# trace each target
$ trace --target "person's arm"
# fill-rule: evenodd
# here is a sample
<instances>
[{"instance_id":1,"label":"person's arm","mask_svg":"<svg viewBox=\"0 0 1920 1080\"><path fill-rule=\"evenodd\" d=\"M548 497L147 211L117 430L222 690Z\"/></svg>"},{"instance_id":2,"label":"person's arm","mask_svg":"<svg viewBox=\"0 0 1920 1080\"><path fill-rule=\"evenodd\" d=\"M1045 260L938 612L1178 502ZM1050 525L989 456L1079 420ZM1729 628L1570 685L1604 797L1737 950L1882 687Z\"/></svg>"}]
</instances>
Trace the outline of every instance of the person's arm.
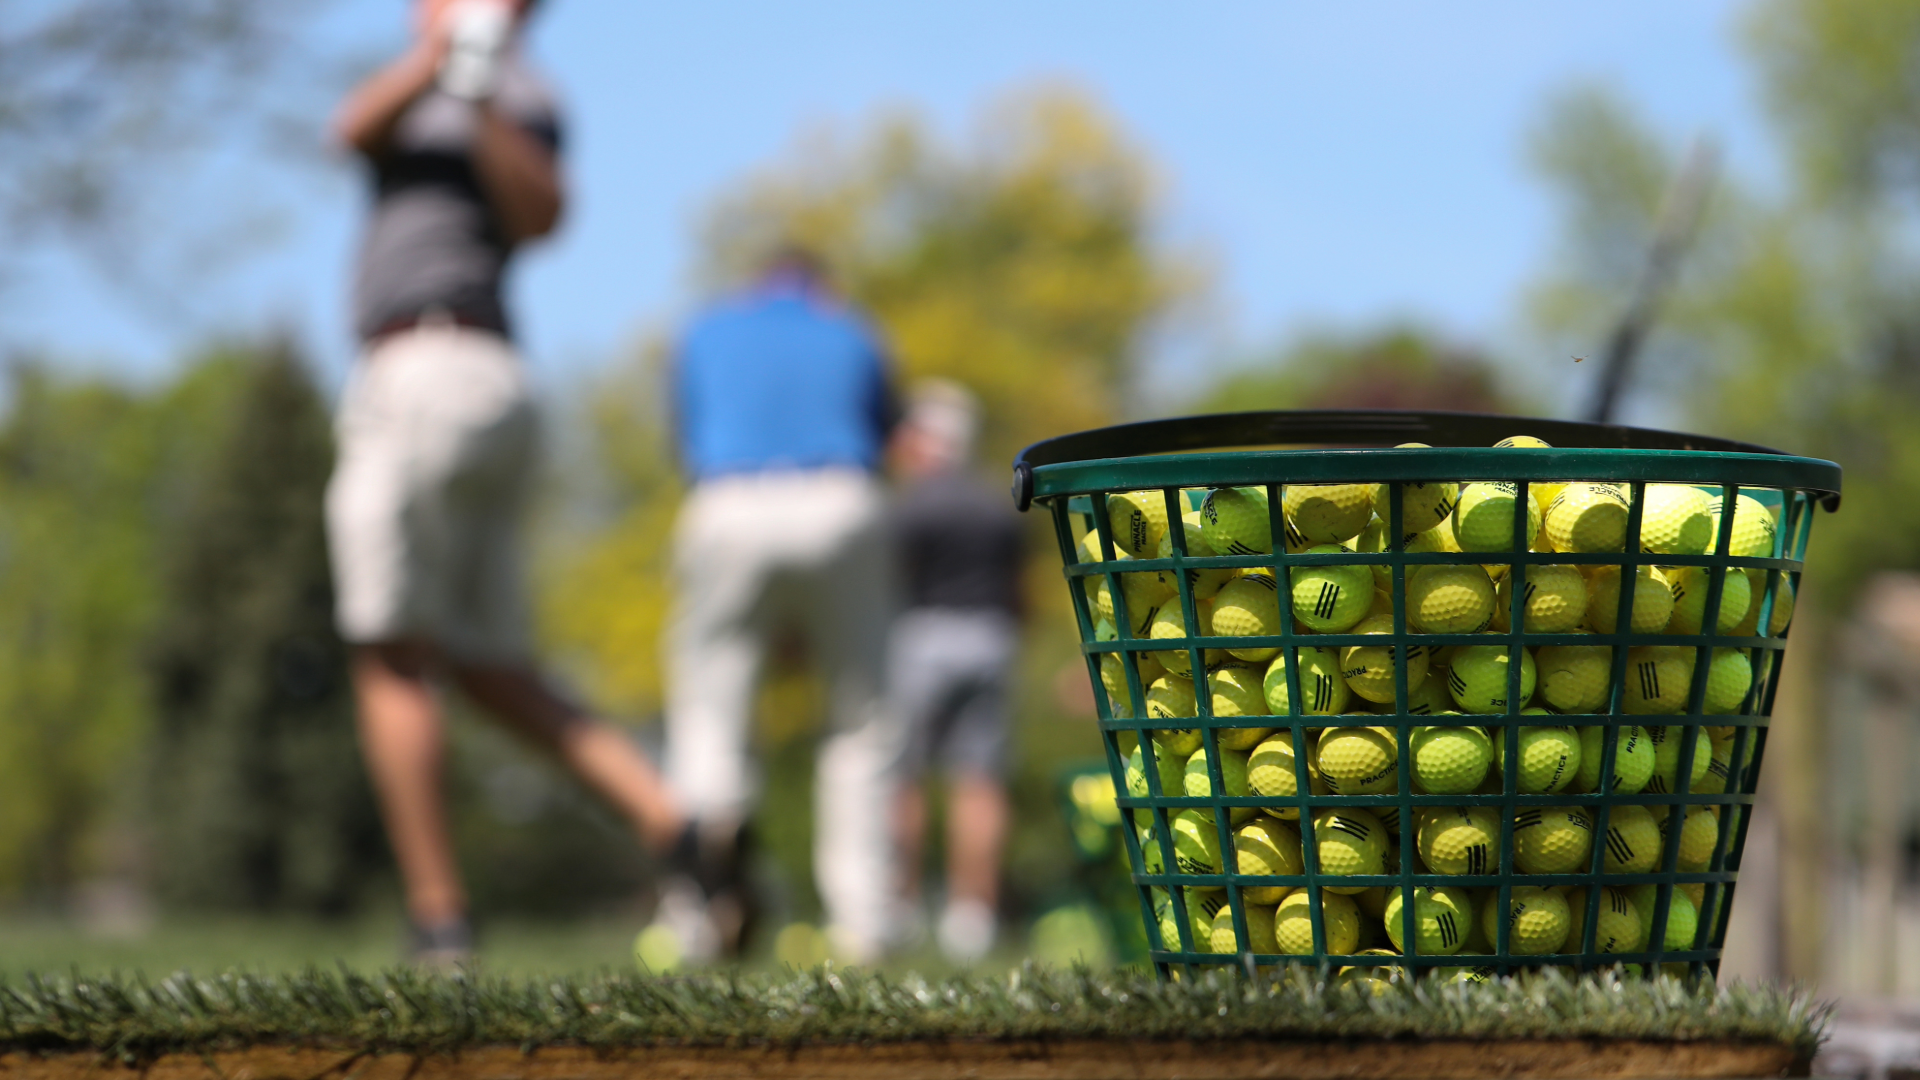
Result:
<instances>
[{"instance_id":1,"label":"person's arm","mask_svg":"<svg viewBox=\"0 0 1920 1080\"><path fill-rule=\"evenodd\" d=\"M474 165L496 219L510 243L517 244L546 235L556 227L561 216L564 200L558 165L553 151L529 132L484 102L478 107L479 125L474 150Z\"/></svg>"},{"instance_id":2,"label":"person's arm","mask_svg":"<svg viewBox=\"0 0 1920 1080\"><path fill-rule=\"evenodd\" d=\"M366 80L353 90L336 111L332 126L335 137L343 145L370 159L383 155L389 146L395 126L409 105L434 85L438 70L447 47L446 36L440 33L427 33L407 53Z\"/></svg>"}]
</instances>

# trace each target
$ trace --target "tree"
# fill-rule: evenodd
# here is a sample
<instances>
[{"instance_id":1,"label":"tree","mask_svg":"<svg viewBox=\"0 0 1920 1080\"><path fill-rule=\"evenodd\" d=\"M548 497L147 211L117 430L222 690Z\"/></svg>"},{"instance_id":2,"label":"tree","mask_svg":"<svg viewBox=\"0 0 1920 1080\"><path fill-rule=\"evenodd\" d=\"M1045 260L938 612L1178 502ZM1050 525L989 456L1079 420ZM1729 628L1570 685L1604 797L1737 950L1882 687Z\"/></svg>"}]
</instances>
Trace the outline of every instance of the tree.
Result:
<instances>
[{"instance_id":1,"label":"tree","mask_svg":"<svg viewBox=\"0 0 1920 1080\"><path fill-rule=\"evenodd\" d=\"M1237 364L1189 407L1199 413L1306 408L1408 409L1477 412L1525 412L1515 399L1502 391L1495 369L1484 356L1448 345L1422 330L1404 327L1343 336L1323 335L1302 339L1274 359Z\"/></svg>"},{"instance_id":2,"label":"tree","mask_svg":"<svg viewBox=\"0 0 1920 1080\"><path fill-rule=\"evenodd\" d=\"M179 906L340 912L349 907L386 862L376 814L358 756L344 650L332 627L332 598L321 512L332 453L328 413L304 368L284 346L243 362L242 385L227 432L168 535L163 609L153 634L150 665L155 695L153 810L156 880L161 896Z\"/></svg>"}]
</instances>

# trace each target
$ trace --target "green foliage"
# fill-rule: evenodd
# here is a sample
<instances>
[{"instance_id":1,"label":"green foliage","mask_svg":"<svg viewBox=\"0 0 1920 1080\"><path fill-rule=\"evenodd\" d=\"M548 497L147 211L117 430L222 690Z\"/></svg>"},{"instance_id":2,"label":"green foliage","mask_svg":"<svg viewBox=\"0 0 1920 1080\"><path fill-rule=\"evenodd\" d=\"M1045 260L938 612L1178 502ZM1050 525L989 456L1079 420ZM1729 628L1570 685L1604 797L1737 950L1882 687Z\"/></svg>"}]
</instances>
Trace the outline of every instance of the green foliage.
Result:
<instances>
[{"instance_id":1,"label":"green foliage","mask_svg":"<svg viewBox=\"0 0 1920 1080\"><path fill-rule=\"evenodd\" d=\"M1762 74L1766 97L1789 143L1796 167L1808 191L1820 197L1848 201L1914 194L1920 184L1920 112L1914 104L1915 55L1920 46L1920 7L1902 0L1773 0L1758 6L1749 22L1748 41Z\"/></svg>"},{"instance_id":2,"label":"green foliage","mask_svg":"<svg viewBox=\"0 0 1920 1080\"><path fill-rule=\"evenodd\" d=\"M33 366L15 369L9 413L0 429L0 896L55 897L109 863L108 827L138 815L135 761L147 732L147 690L139 660L159 597L155 535L157 523L173 515L185 479L203 460L232 393L234 361L215 356L168 388L146 394L100 382L61 379Z\"/></svg>"},{"instance_id":3,"label":"green foliage","mask_svg":"<svg viewBox=\"0 0 1920 1080\"><path fill-rule=\"evenodd\" d=\"M1304 338L1271 360L1239 363L1186 408L1199 413L1302 408L1385 408L1485 412L1526 412L1511 391L1503 388L1492 364L1483 356L1447 345L1432 334L1409 326L1349 335L1321 335Z\"/></svg>"},{"instance_id":4,"label":"green foliage","mask_svg":"<svg viewBox=\"0 0 1920 1080\"><path fill-rule=\"evenodd\" d=\"M1141 975L1052 970L1029 965L1004 978L965 976L936 981L823 969L764 976L723 975L677 978L618 976L521 980L398 970L371 976L314 970L283 977L234 973L208 979L179 974L152 984L138 977L30 979L0 986L0 1048L39 1051L96 1050L136 1063L163 1053L277 1044L324 1045L359 1051L440 1052L483 1046L781 1045L947 1039L1125 1038L1130 1039L1626 1038L1660 1040L1732 1040L1784 1044L1810 1058L1822 1037L1829 1010L1798 990L1770 986L1690 989L1673 980L1570 979L1556 974L1375 995L1346 988L1327 988L1304 968L1265 986L1217 970L1190 980L1162 983Z\"/></svg>"},{"instance_id":5,"label":"green foliage","mask_svg":"<svg viewBox=\"0 0 1920 1080\"><path fill-rule=\"evenodd\" d=\"M376 814L357 751L344 648L336 635L321 506L333 456L328 413L303 366L283 348L239 363L232 417L165 539L164 603L149 649L156 708L151 750L155 883L163 899L185 908L339 912L351 906L385 859Z\"/></svg>"},{"instance_id":6,"label":"green foliage","mask_svg":"<svg viewBox=\"0 0 1920 1080\"><path fill-rule=\"evenodd\" d=\"M1641 402L1658 408L1661 421L1836 460L1846 468L1847 501L1872 512L1840 514L1819 526L1810 568L1839 601L1878 567L1920 563L1920 506L1908 496L1920 483L1920 330L1911 312L1919 287L1910 232L1892 200L1913 183L1920 147L1909 91L1920 77L1920 16L1909 5L1862 0L1823 3L1771 0L1756 10L1751 38L1765 93L1774 104L1793 188L1777 199L1758 195L1735 178L1723 180L1637 372ZM1564 97L1547 113L1535 142L1536 161L1564 200L1564 223L1557 263L1532 297L1539 324L1578 349L1601 340L1623 304L1678 157L1621 101L1591 89Z\"/></svg>"}]
</instances>

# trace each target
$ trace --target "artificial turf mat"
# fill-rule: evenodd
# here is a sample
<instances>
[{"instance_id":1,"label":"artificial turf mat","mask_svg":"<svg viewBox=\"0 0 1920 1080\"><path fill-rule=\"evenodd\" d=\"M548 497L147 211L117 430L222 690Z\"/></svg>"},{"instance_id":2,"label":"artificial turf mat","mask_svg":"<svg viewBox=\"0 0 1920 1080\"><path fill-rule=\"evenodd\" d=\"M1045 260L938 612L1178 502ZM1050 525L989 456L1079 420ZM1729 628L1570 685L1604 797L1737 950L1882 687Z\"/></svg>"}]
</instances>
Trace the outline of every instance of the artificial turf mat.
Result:
<instances>
[{"instance_id":1,"label":"artificial turf mat","mask_svg":"<svg viewBox=\"0 0 1920 1080\"><path fill-rule=\"evenodd\" d=\"M1602 975L1573 979L1552 971L1483 985L1417 985L1376 996L1342 986L1328 988L1304 968L1263 984L1220 970L1165 984L1145 975L1027 967L1012 972L928 980L830 968L780 974L620 975L536 980L395 970L370 975L313 969L295 974L25 977L0 984L0 1051L34 1055L87 1052L129 1065L166 1055L265 1047L335 1048L370 1054L439 1054L481 1048L786 1047L980 1041L1485 1040L1631 1040L1674 1043L1772 1044L1809 1060L1822 1037L1828 1009L1802 991L1765 986L1699 987Z\"/></svg>"}]
</instances>

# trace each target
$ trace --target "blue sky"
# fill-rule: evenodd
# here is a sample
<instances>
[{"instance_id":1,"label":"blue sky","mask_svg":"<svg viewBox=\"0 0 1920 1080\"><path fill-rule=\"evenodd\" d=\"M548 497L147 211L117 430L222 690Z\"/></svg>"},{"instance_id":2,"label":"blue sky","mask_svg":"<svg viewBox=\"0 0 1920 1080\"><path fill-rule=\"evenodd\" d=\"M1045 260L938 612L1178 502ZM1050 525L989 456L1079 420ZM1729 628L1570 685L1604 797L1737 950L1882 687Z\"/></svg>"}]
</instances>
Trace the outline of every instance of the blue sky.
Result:
<instances>
[{"instance_id":1,"label":"blue sky","mask_svg":"<svg viewBox=\"0 0 1920 1080\"><path fill-rule=\"evenodd\" d=\"M1766 172L1766 142L1737 41L1738 5L1722 2L1587 5L1433 4L1306 5L1234 0L1183 6L1077 0L763 3L640 4L615 0L552 0L534 35L533 53L554 74L572 111L574 205L564 234L524 261L514 286L530 353L549 386L572 379L688 309L693 225L712 194L814 129L854 130L882 110L913 108L958 139L984 105L1016 88L1048 80L1075 84L1102 102L1165 172L1168 239L1209 253L1218 272L1216 302L1169 351L1171 359L1244 354L1314 328L1361 326L1391 318L1417 319L1465 340L1522 352L1521 292L1550 256L1554 219L1550 196L1528 171L1524 139L1552 92L1581 80L1612 84L1677 140L1706 130L1720 138L1736 173ZM52 354L137 375L155 375L207 335L293 327L336 379L352 357L345 310L347 272L362 195L347 162L304 174L229 153L187 185L168 220L202 224L259 202L277 208L273 225L246 255L178 274L180 305L137 303L71 259L44 260L28 290L0 303L12 337ZM406 29L401 0L340 0L326 31L368 49L400 46Z\"/></svg>"}]
</instances>

